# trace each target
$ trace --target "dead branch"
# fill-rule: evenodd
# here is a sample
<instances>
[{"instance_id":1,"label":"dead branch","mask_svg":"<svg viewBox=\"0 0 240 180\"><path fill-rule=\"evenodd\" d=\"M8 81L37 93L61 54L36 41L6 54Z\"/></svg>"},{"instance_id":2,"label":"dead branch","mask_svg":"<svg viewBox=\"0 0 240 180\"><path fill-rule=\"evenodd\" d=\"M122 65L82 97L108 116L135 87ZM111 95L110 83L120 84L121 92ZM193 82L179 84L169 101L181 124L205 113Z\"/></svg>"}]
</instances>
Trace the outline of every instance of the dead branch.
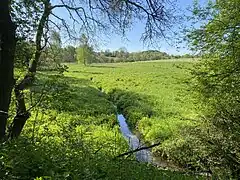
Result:
<instances>
[{"instance_id":1,"label":"dead branch","mask_svg":"<svg viewBox=\"0 0 240 180\"><path fill-rule=\"evenodd\" d=\"M159 142L154 144L153 145L141 147L127 152L121 154L115 157L114 159L125 156L131 154L138 152L142 150L145 150L150 149L154 147L158 146L162 143Z\"/></svg>"}]
</instances>

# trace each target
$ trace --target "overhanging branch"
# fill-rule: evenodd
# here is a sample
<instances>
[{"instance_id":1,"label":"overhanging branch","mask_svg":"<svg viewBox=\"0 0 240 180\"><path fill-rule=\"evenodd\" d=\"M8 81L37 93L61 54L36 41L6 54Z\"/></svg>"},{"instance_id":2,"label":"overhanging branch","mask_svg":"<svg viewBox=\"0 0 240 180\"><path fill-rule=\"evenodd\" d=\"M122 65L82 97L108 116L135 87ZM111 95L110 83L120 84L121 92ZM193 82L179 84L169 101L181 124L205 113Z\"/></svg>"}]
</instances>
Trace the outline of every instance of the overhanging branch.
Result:
<instances>
[{"instance_id":1,"label":"overhanging branch","mask_svg":"<svg viewBox=\"0 0 240 180\"><path fill-rule=\"evenodd\" d=\"M115 157L114 159L128 155L138 152L142 150L145 150L150 149L154 147L158 146L162 143L158 142L160 143L156 143L152 145L138 148L127 152L121 154Z\"/></svg>"}]
</instances>

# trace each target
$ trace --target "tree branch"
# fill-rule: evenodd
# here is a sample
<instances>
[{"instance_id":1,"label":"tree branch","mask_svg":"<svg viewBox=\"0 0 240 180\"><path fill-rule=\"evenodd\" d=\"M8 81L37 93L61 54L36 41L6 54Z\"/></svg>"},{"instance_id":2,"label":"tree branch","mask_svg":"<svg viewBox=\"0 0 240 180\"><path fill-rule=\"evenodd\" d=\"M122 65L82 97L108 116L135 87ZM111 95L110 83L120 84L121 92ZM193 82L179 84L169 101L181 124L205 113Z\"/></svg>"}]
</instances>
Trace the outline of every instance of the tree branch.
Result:
<instances>
[{"instance_id":1,"label":"tree branch","mask_svg":"<svg viewBox=\"0 0 240 180\"><path fill-rule=\"evenodd\" d=\"M114 159L125 156L131 154L138 152L142 150L150 149L154 147L158 146L162 143L159 142L157 143L156 143L152 145L138 148L134 150L129 151L121 154L115 157Z\"/></svg>"}]
</instances>

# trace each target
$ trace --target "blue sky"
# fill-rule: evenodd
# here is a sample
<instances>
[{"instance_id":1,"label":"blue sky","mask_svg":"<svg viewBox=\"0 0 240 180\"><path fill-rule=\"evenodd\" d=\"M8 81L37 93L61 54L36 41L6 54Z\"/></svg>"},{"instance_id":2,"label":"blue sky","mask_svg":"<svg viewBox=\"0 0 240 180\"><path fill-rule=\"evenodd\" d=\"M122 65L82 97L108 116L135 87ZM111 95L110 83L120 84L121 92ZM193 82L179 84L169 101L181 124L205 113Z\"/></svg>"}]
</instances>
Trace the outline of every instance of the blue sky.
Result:
<instances>
[{"instance_id":1,"label":"blue sky","mask_svg":"<svg viewBox=\"0 0 240 180\"><path fill-rule=\"evenodd\" d=\"M114 33L109 36L106 38L100 39L97 48L97 50L104 50L108 49L112 51L117 50L122 47L126 47L129 52L133 52L145 50L150 49L155 49L172 54L182 54L191 53L188 49L186 44L182 43L183 44L179 44L174 37L171 40L167 42L163 40L158 44L161 45L156 48L157 47L148 47L145 45L140 41L142 33L144 32L144 25L142 22L138 22L126 33L126 37L122 39L122 36L114 34ZM193 5L193 0L176 0L177 2L176 6L181 14L188 15L192 14L186 9L189 7ZM66 17L66 12L61 11L57 10L57 13L62 15ZM201 5L202 4L208 0L200 0ZM180 28L176 26L176 31L180 31L181 29ZM188 25L188 22L184 22L185 25ZM180 46L182 48L176 48L176 46ZM58 0L52 0L56 2ZM169 45L169 42L170 42L171 45Z\"/></svg>"},{"instance_id":2,"label":"blue sky","mask_svg":"<svg viewBox=\"0 0 240 180\"><path fill-rule=\"evenodd\" d=\"M104 45L101 45L100 49L105 49L116 50L120 48L121 47L126 47L128 51L132 52L135 51L140 51L149 49L153 49L155 47L148 47L145 45L140 41L141 35L144 30L144 26L145 25L140 22L139 21L132 29L132 30L128 32L126 36L127 40L118 35L112 35L110 39L108 39ZM188 46L184 44L180 45L183 47L179 48L176 48L179 44L172 39L171 44L170 46L168 42L167 42L163 40L160 44L160 47L157 48L158 50L166 52L170 54L181 54L190 53L190 52L187 47ZM177 4L179 9L183 12L185 10L184 14L189 14L191 13L187 11L187 8L193 4L193 0L178 0Z\"/></svg>"}]
</instances>

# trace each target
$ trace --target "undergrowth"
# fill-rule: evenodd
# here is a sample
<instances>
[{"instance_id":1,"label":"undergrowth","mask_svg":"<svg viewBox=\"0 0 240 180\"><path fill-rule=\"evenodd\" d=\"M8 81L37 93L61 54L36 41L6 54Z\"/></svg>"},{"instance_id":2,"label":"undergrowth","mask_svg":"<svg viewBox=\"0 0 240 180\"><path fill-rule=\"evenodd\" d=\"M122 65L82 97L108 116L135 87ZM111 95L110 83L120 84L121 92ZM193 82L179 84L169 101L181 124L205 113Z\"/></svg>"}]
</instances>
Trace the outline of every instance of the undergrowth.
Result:
<instances>
[{"instance_id":1,"label":"undergrowth","mask_svg":"<svg viewBox=\"0 0 240 180\"><path fill-rule=\"evenodd\" d=\"M35 179L39 180L48 179L129 179L192 179L193 177L179 172L175 172L164 170L160 170L151 165L139 163L134 158L120 159L115 159L116 156L124 152L128 151L128 144L120 133L119 127L116 120L116 110L113 104L109 99L109 95L99 90L88 77L79 77L58 75L54 73L40 72L37 76L36 84L28 90L27 94L29 98L27 103L29 107L35 105L31 111L31 117L28 121L19 139L6 142L0 145L0 175L1 179ZM14 109L14 103L10 108Z\"/></svg>"},{"instance_id":2,"label":"undergrowth","mask_svg":"<svg viewBox=\"0 0 240 180\"><path fill-rule=\"evenodd\" d=\"M84 67L77 65L69 65L69 72L65 74L70 77L83 78L90 80L92 85L108 95L108 99L114 103L118 108L118 112L124 114L132 130L139 133L142 140L147 144L161 142L161 145L152 149L152 152L157 156L165 160L172 161L175 165L188 171L211 174L220 178L224 178L228 177L228 170L217 166L210 161L214 156L214 148L210 148L207 137L212 138L211 136L217 136L209 134L211 128L207 122L202 120L199 105L195 98L195 95L190 87L190 70L195 62L191 61L186 62L180 60L178 61L161 61L141 63L126 63L93 65L89 67Z\"/></svg>"}]
</instances>

